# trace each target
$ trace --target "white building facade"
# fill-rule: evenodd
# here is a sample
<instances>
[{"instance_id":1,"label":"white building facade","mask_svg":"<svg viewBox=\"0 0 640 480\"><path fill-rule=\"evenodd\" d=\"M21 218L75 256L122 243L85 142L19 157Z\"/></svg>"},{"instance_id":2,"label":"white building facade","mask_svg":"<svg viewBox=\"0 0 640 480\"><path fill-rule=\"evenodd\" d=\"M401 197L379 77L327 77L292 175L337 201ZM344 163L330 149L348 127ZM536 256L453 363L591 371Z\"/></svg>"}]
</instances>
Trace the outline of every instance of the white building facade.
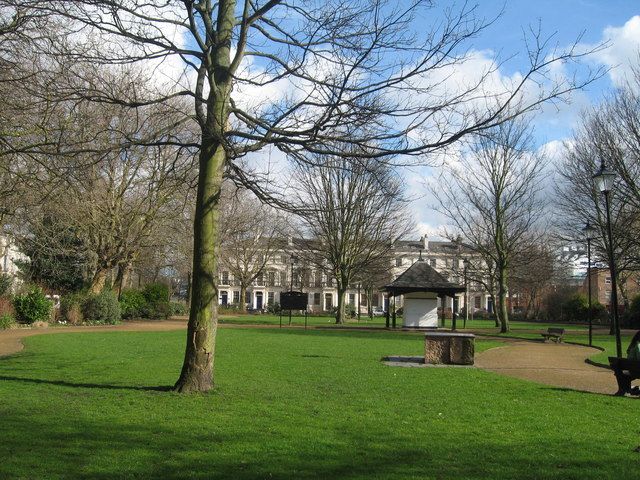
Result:
<instances>
[{"instance_id":1,"label":"white building facade","mask_svg":"<svg viewBox=\"0 0 640 480\"><path fill-rule=\"evenodd\" d=\"M246 301L248 310L265 311L269 306L280 302L280 293L291 290L302 291L308 295L308 311L313 313L330 312L337 306L337 291L334 279L312 265L306 264L301 260L304 256L296 245L304 244L304 239L286 242L286 247L275 252L267 263L266 267L247 290ZM465 285L464 259L471 256L470 250L455 242L431 241L425 236L417 241L399 241L394 244L392 259L393 264L388 266L392 280L402 273L420 258L428 261L430 265L450 281ZM225 306L238 306L240 299L240 284L228 270L222 269L219 273L219 304ZM468 282L468 294L460 296L458 300L458 306L461 310L466 304L464 298L468 295L471 312L482 310L492 311L490 296L481 286ZM356 284L347 290L345 301L346 305L363 314L367 314L369 299L365 290L361 285ZM387 295L377 290L384 285L377 285L370 294L370 306L377 311L387 311L389 301ZM447 299L445 310L453 307L451 299ZM403 303L397 302L397 308L401 307ZM299 260L292 263L292 258Z\"/></svg>"}]
</instances>

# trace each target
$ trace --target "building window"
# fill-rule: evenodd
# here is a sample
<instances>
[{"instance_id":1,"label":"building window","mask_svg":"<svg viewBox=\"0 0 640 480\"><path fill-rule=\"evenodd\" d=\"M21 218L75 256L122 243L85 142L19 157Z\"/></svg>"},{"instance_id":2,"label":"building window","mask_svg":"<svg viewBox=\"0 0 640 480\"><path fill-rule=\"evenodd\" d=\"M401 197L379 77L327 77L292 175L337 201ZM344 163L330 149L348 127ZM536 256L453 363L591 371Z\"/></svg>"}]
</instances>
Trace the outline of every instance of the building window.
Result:
<instances>
[{"instance_id":1,"label":"building window","mask_svg":"<svg viewBox=\"0 0 640 480\"><path fill-rule=\"evenodd\" d=\"M227 271L223 271L221 277L221 284L224 285L229 285L229 272Z\"/></svg>"},{"instance_id":2,"label":"building window","mask_svg":"<svg viewBox=\"0 0 640 480\"><path fill-rule=\"evenodd\" d=\"M372 296L372 306L379 306L379 295L376 293L375 292Z\"/></svg>"},{"instance_id":3,"label":"building window","mask_svg":"<svg viewBox=\"0 0 640 480\"><path fill-rule=\"evenodd\" d=\"M474 297L474 305L476 309L480 309L481 307L481 297L477 296L479 297Z\"/></svg>"},{"instance_id":4,"label":"building window","mask_svg":"<svg viewBox=\"0 0 640 480\"><path fill-rule=\"evenodd\" d=\"M268 299L267 304L271 306L274 304L275 298L275 292L268 292Z\"/></svg>"},{"instance_id":5,"label":"building window","mask_svg":"<svg viewBox=\"0 0 640 480\"><path fill-rule=\"evenodd\" d=\"M319 306L320 304L321 299L321 295L319 292L315 292L313 295L313 305Z\"/></svg>"},{"instance_id":6,"label":"building window","mask_svg":"<svg viewBox=\"0 0 640 480\"><path fill-rule=\"evenodd\" d=\"M431 259L430 260L430 266L434 268L436 267L436 260L437 259L433 258Z\"/></svg>"},{"instance_id":7,"label":"building window","mask_svg":"<svg viewBox=\"0 0 640 480\"><path fill-rule=\"evenodd\" d=\"M362 306L366 306L367 304L367 295L366 293L362 293L360 296L360 305Z\"/></svg>"},{"instance_id":8,"label":"building window","mask_svg":"<svg viewBox=\"0 0 640 480\"><path fill-rule=\"evenodd\" d=\"M255 285L258 286L264 286L264 276L262 272L258 274L255 280Z\"/></svg>"},{"instance_id":9,"label":"building window","mask_svg":"<svg viewBox=\"0 0 640 480\"><path fill-rule=\"evenodd\" d=\"M325 306L324 310L329 311L333 308L333 295L330 293L326 293L325 296Z\"/></svg>"},{"instance_id":10,"label":"building window","mask_svg":"<svg viewBox=\"0 0 640 480\"><path fill-rule=\"evenodd\" d=\"M235 304L239 304L240 300L240 292L238 291L233 291L233 303Z\"/></svg>"},{"instance_id":11,"label":"building window","mask_svg":"<svg viewBox=\"0 0 640 480\"><path fill-rule=\"evenodd\" d=\"M355 297L355 293L350 293L349 296L349 302L348 300L349 305L351 305L355 306L356 304Z\"/></svg>"},{"instance_id":12,"label":"building window","mask_svg":"<svg viewBox=\"0 0 640 480\"><path fill-rule=\"evenodd\" d=\"M396 267L401 267L403 263L403 258L401 257L397 257L396 260Z\"/></svg>"},{"instance_id":13,"label":"building window","mask_svg":"<svg viewBox=\"0 0 640 480\"><path fill-rule=\"evenodd\" d=\"M268 286L276 286L276 272L274 271L269 271L268 274Z\"/></svg>"}]
</instances>

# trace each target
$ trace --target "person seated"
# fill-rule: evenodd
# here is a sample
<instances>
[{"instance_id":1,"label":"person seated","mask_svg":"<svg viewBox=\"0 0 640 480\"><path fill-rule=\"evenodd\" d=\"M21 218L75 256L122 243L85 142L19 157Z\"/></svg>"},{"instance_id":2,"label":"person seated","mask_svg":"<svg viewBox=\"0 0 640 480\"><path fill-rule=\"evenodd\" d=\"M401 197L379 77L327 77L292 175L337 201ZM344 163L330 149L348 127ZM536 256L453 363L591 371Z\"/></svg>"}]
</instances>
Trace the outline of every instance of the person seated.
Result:
<instances>
[{"instance_id":1,"label":"person seated","mask_svg":"<svg viewBox=\"0 0 640 480\"><path fill-rule=\"evenodd\" d=\"M614 395L622 396L628 392L634 395L640 395L640 387L631 387L631 378L628 374L627 376L621 369L617 368L613 371L618 385L618 392ZM629 360L640 361L640 331L638 330L632 339L627 349L627 359Z\"/></svg>"}]
</instances>

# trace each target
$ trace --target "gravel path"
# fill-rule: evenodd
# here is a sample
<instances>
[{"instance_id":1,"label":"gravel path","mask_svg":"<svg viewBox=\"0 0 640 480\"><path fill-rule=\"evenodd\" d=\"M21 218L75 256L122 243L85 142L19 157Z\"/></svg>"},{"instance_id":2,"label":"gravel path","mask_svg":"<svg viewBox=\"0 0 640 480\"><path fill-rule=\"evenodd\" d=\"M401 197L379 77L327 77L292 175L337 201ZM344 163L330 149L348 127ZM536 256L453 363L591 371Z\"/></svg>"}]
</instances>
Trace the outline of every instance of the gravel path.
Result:
<instances>
[{"instance_id":1,"label":"gravel path","mask_svg":"<svg viewBox=\"0 0 640 480\"><path fill-rule=\"evenodd\" d=\"M612 394L617 390L615 378L610 370L585 363L585 359L596 354L598 350L590 347L565 344L548 343L511 340L508 345L488 350L477 355L475 361L476 366L499 374L559 387L595 393Z\"/></svg>"}]
</instances>

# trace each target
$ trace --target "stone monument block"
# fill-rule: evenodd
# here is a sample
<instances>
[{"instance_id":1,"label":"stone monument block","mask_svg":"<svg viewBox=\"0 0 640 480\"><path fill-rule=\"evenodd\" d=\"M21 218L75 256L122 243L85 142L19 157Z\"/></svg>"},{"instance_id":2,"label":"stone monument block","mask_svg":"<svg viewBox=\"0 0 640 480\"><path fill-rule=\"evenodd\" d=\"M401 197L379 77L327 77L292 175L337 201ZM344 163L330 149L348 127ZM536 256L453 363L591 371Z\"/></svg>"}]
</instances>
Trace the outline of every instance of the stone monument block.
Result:
<instances>
[{"instance_id":1,"label":"stone monument block","mask_svg":"<svg viewBox=\"0 0 640 480\"><path fill-rule=\"evenodd\" d=\"M474 343L475 337L473 334L449 332L430 332L425 334L425 364L432 364L474 365Z\"/></svg>"}]
</instances>

